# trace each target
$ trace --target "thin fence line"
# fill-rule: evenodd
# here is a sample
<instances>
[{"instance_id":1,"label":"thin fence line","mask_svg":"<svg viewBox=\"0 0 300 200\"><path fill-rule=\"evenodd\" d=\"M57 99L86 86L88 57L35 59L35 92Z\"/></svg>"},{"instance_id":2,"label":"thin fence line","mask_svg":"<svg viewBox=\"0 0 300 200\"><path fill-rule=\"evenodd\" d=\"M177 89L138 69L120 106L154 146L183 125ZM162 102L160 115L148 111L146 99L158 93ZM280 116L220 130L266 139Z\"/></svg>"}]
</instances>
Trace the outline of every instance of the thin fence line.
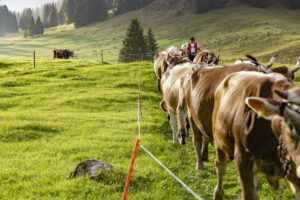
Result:
<instances>
[{"instance_id":1,"label":"thin fence line","mask_svg":"<svg viewBox=\"0 0 300 200\"><path fill-rule=\"evenodd\" d=\"M199 196L189 187L182 181L172 172L162 163L141 144L138 145L152 158L162 167L175 179L187 190L197 199L200 200L204 200Z\"/></svg>"},{"instance_id":2,"label":"thin fence line","mask_svg":"<svg viewBox=\"0 0 300 200\"><path fill-rule=\"evenodd\" d=\"M200 200L204 200L199 196L187 185L180 179L170 170L161 162L149 151L141 144L141 128L140 124L141 104L141 98L140 93L141 89L140 84L140 64L139 62L138 77L138 98L137 103L138 107L137 112L138 130L138 134L139 140L138 138L139 144L139 146L152 158L162 167L176 180L189 192L197 199Z\"/></svg>"}]
</instances>

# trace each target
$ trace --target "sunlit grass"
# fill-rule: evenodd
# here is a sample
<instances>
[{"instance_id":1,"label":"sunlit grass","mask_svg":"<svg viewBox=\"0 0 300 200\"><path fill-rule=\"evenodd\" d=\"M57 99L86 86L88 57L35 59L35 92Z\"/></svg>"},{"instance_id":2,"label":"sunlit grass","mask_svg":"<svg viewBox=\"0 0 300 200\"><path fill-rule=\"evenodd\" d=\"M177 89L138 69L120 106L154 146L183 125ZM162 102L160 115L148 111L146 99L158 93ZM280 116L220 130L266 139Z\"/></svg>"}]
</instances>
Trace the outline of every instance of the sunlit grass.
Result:
<instances>
[{"instance_id":1,"label":"sunlit grass","mask_svg":"<svg viewBox=\"0 0 300 200\"><path fill-rule=\"evenodd\" d=\"M125 180L134 144L137 137L137 75L138 63L106 65L102 66L98 61L70 61L47 59L37 59L37 68L33 70L32 59L0 59L0 192L0 199L121 199ZM210 159L204 171L195 171L196 156L190 140L185 147L173 144L171 130L168 124L165 113L161 111L158 105L161 99L161 94L156 92L155 78L152 63L143 62L141 66L142 109L144 114L141 119L142 133L142 143L177 175L204 199L212 199L214 189L216 182L216 175L213 162L215 157L213 147L210 147ZM193 199L193 197L172 178L146 154L140 149L136 162L128 199ZM107 174L104 182L91 181L87 178L69 179L69 174L80 161L95 158L109 163L121 170ZM225 191L225 199L241 199L241 190L233 163L231 163L228 168L224 183ZM261 199L273 199L277 197L278 191L271 190L264 178L260 178L264 186L260 193ZM291 191L287 188L285 199L292 198Z\"/></svg>"}]
</instances>

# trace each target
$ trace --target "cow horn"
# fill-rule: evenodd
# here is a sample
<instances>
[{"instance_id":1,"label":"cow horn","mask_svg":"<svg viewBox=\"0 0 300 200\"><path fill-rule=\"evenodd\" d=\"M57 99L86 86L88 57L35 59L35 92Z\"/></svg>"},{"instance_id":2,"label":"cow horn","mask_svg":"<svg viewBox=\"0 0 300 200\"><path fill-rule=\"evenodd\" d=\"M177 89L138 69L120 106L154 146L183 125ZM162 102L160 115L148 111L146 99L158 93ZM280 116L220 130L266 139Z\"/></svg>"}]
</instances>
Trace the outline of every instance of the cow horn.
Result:
<instances>
[{"instance_id":1,"label":"cow horn","mask_svg":"<svg viewBox=\"0 0 300 200\"><path fill-rule=\"evenodd\" d=\"M268 70L267 70L265 66L261 64L256 61L252 61L253 64L257 65L259 73L260 72L267 73Z\"/></svg>"},{"instance_id":2,"label":"cow horn","mask_svg":"<svg viewBox=\"0 0 300 200\"><path fill-rule=\"evenodd\" d=\"M300 69L300 58L299 56L296 66L292 69L289 71L294 74L295 73Z\"/></svg>"},{"instance_id":3,"label":"cow horn","mask_svg":"<svg viewBox=\"0 0 300 200\"><path fill-rule=\"evenodd\" d=\"M281 98L286 99L288 99L288 92L281 91L277 89L275 89L274 92L278 94Z\"/></svg>"},{"instance_id":4,"label":"cow horn","mask_svg":"<svg viewBox=\"0 0 300 200\"><path fill-rule=\"evenodd\" d=\"M277 56L277 54L273 54L275 55L272 55L271 59L268 65L266 65L267 70L268 69L272 66L275 61L275 59Z\"/></svg>"},{"instance_id":5,"label":"cow horn","mask_svg":"<svg viewBox=\"0 0 300 200\"><path fill-rule=\"evenodd\" d=\"M217 58L219 59L220 57L220 53L221 49L220 48L218 54Z\"/></svg>"}]
</instances>

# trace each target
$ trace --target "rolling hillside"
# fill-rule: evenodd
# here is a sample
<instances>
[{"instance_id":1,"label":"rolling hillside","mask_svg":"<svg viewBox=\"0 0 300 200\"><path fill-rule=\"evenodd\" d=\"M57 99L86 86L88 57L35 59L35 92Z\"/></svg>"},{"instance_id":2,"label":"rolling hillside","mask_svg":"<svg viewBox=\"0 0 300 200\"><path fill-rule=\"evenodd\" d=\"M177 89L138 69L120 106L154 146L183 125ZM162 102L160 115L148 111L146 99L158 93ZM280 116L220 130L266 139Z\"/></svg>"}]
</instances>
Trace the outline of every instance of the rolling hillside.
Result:
<instances>
[{"instance_id":1,"label":"rolling hillside","mask_svg":"<svg viewBox=\"0 0 300 200\"><path fill-rule=\"evenodd\" d=\"M36 38L23 39L23 33L9 35L4 38L0 38L0 57L28 57L32 56L32 51L36 49L38 57L52 58L52 48L68 48L73 49L79 54L79 58L92 59L100 59L100 51L104 49L104 57L107 62L117 62L119 50L122 44L122 37L125 33L130 20L133 18L138 18L145 30L151 26L161 49L173 45L179 46L183 43L187 41L190 36L195 36L203 49L209 49L217 52L220 48L223 60L227 61L231 61L241 56L245 53L253 54L263 60L268 60L271 54L279 53L278 61L282 63L295 63L297 58L300 54L300 19L299 10L289 10L282 7L272 7L265 9L255 8L243 5L232 5L222 9L213 10L202 14L194 14L184 9L179 5L166 6L167 2L156 1L142 9L127 13L119 16L113 17L106 21L102 22L94 23L79 29L74 29L74 25L66 25L48 29L44 35Z\"/></svg>"}]
</instances>

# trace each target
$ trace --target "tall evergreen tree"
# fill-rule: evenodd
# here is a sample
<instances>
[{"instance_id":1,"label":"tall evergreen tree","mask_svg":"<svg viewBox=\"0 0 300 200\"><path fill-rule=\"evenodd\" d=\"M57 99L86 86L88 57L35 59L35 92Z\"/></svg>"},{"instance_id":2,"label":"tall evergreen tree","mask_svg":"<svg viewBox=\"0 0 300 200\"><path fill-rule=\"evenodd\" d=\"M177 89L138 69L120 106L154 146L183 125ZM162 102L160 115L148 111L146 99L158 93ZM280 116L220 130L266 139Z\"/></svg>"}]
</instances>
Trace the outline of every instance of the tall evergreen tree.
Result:
<instances>
[{"instance_id":1,"label":"tall evergreen tree","mask_svg":"<svg viewBox=\"0 0 300 200\"><path fill-rule=\"evenodd\" d=\"M38 17L35 25L35 30L36 34L43 34L44 32L44 27L40 17Z\"/></svg>"},{"instance_id":2,"label":"tall evergreen tree","mask_svg":"<svg viewBox=\"0 0 300 200\"><path fill-rule=\"evenodd\" d=\"M74 23L76 28L81 27L87 24L88 24L89 20L87 19L89 18L87 5L86 5L85 1L81 0L80 0L78 1L77 1L75 6Z\"/></svg>"},{"instance_id":3,"label":"tall evergreen tree","mask_svg":"<svg viewBox=\"0 0 300 200\"><path fill-rule=\"evenodd\" d=\"M153 1L154 0L114 0L113 4L114 14L120 14L124 13L141 8L147 5Z\"/></svg>"},{"instance_id":4,"label":"tall evergreen tree","mask_svg":"<svg viewBox=\"0 0 300 200\"><path fill-rule=\"evenodd\" d=\"M18 32L18 25L16 17L17 16L10 11L9 11L6 5L2 6L0 6L0 16L3 20L3 21L5 28L5 32L13 33Z\"/></svg>"},{"instance_id":5,"label":"tall evergreen tree","mask_svg":"<svg viewBox=\"0 0 300 200\"><path fill-rule=\"evenodd\" d=\"M64 0L62 6L60 10L60 14L63 15L65 22L68 24L72 23L74 21L75 7L75 0Z\"/></svg>"},{"instance_id":6,"label":"tall evergreen tree","mask_svg":"<svg viewBox=\"0 0 300 200\"><path fill-rule=\"evenodd\" d=\"M45 27L48 27L48 20L50 12L50 4L45 4L43 7L43 22Z\"/></svg>"},{"instance_id":7,"label":"tall evergreen tree","mask_svg":"<svg viewBox=\"0 0 300 200\"><path fill-rule=\"evenodd\" d=\"M28 26L28 32L29 36L37 35L36 34L36 26L35 21L33 17L32 16Z\"/></svg>"},{"instance_id":8,"label":"tall evergreen tree","mask_svg":"<svg viewBox=\"0 0 300 200\"><path fill-rule=\"evenodd\" d=\"M123 46L119 54L119 58L121 62L129 62L138 60L142 59L145 54L147 51L147 46L144 38L142 26L141 28L139 21L136 19L132 19L132 20L127 30L126 36L123 40Z\"/></svg>"},{"instance_id":9,"label":"tall evergreen tree","mask_svg":"<svg viewBox=\"0 0 300 200\"><path fill-rule=\"evenodd\" d=\"M4 37L5 35L5 28L3 19L0 15L0 37Z\"/></svg>"},{"instance_id":10,"label":"tall evergreen tree","mask_svg":"<svg viewBox=\"0 0 300 200\"><path fill-rule=\"evenodd\" d=\"M147 47L147 60L152 60L154 55L158 50L158 46L151 29L150 27L147 32L147 35L145 36L145 40Z\"/></svg>"},{"instance_id":11,"label":"tall evergreen tree","mask_svg":"<svg viewBox=\"0 0 300 200\"><path fill-rule=\"evenodd\" d=\"M58 19L59 19L56 6L53 4L50 8L50 12L48 18L48 27L53 27L58 26Z\"/></svg>"},{"instance_id":12,"label":"tall evergreen tree","mask_svg":"<svg viewBox=\"0 0 300 200\"><path fill-rule=\"evenodd\" d=\"M32 10L29 8L25 9L24 9L20 18L20 23L19 21L20 27L21 28L24 30L29 28L28 27L30 21L32 17Z\"/></svg>"},{"instance_id":13,"label":"tall evergreen tree","mask_svg":"<svg viewBox=\"0 0 300 200\"><path fill-rule=\"evenodd\" d=\"M287 7L291 9L299 9L300 7L300 1L298 0L281 0L281 3Z\"/></svg>"}]
</instances>

